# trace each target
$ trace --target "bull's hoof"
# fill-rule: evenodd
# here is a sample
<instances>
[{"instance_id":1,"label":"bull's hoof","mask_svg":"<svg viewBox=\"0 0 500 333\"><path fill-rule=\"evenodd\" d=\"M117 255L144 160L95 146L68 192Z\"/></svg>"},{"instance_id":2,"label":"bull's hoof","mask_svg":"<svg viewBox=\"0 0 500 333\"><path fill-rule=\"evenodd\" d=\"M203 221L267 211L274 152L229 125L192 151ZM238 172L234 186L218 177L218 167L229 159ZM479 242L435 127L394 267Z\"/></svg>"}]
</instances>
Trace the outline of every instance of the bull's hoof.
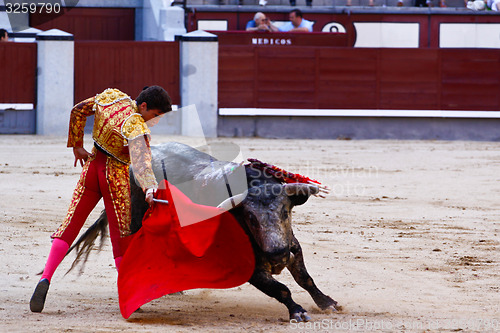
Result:
<instances>
[{"instance_id":1,"label":"bull's hoof","mask_svg":"<svg viewBox=\"0 0 500 333\"><path fill-rule=\"evenodd\" d=\"M323 309L322 310L327 313L330 314L340 311L342 311L342 306L341 306L337 304L333 304Z\"/></svg>"},{"instance_id":2,"label":"bull's hoof","mask_svg":"<svg viewBox=\"0 0 500 333\"><path fill-rule=\"evenodd\" d=\"M311 318L307 313L306 311L303 311L294 313L290 316L290 320L293 320L297 322L307 322L311 320Z\"/></svg>"},{"instance_id":3,"label":"bull's hoof","mask_svg":"<svg viewBox=\"0 0 500 333\"><path fill-rule=\"evenodd\" d=\"M315 299L316 303L321 310L329 312L341 311L341 306L334 300L330 297L325 295L323 295L323 297L319 299Z\"/></svg>"}]
</instances>

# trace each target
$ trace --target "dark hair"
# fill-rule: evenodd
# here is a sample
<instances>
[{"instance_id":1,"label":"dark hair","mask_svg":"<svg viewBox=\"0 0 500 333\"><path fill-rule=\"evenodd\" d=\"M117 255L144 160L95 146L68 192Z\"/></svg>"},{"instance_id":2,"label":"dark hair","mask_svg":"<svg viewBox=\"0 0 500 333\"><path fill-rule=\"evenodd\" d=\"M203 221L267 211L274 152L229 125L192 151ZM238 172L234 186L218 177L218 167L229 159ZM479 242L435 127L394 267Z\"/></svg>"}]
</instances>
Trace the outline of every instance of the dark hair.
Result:
<instances>
[{"instance_id":1,"label":"dark hair","mask_svg":"<svg viewBox=\"0 0 500 333\"><path fill-rule=\"evenodd\" d=\"M289 13L293 13L291 12L296 13L294 14L298 17L302 17L301 18L303 17L302 11L299 9L294 9Z\"/></svg>"},{"instance_id":2,"label":"dark hair","mask_svg":"<svg viewBox=\"0 0 500 333\"><path fill-rule=\"evenodd\" d=\"M139 95L136 99L136 103L139 105L145 102L148 110L153 109L157 109L162 113L166 113L172 110L172 104L171 99L167 92L163 88L159 86L151 86L149 87L145 86Z\"/></svg>"},{"instance_id":3,"label":"dark hair","mask_svg":"<svg viewBox=\"0 0 500 333\"><path fill-rule=\"evenodd\" d=\"M8 34L6 30L2 28L1 30L0 28L0 38L8 37Z\"/></svg>"}]
</instances>

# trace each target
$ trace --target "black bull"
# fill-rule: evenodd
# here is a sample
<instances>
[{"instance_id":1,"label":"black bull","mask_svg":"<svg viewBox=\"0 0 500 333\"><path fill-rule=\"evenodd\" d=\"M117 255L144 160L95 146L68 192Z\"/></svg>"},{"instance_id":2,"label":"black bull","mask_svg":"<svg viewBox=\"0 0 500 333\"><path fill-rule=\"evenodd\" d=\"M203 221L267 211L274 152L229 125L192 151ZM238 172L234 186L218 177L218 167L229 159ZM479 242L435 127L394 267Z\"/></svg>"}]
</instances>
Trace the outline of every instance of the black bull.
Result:
<instances>
[{"instance_id":1,"label":"black bull","mask_svg":"<svg viewBox=\"0 0 500 333\"><path fill-rule=\"evenodd\" d=\"M234 200L231 206L227 206L231 199L226 199L222 205L227 207L239 223L249 237L254 251L256 266L253 274L248 282L267 295L276 299L287 307L291 320L307 321L311 318L304 309L292 299L290 290L283 284L273 278L272 274L278 274L286 267L291 273L296 282L309 293L320 309L336 311L337 302L319 290L306 269L300 244L293 234L291 222L292 208L306 202L311 194L316 194L319 190L315 186L303 184L283 184L277 179L255 168L219 160L210 155L180 143L166 143L152 147L152 163L156 178L161 180L167 177L169 182L177 186L196 203L216 206L227 197L228 187L230 195L248 190L245 194L236 195L240 200L234 208ZM142 225L142 219L148 207L141 189L136 184L131 170L131 190L132 212L131 230L134 234ZM86 258L97 236L105 233L107 220L104 212L94 224L75 244L72 248L77 247L79 254L74 264L83 253ZM227 144L223 149L219 149L218 157L231 160L236 155L228 156L235 152L234 147L228 150ZM238 178L243 180L244 184L238 184ZM215 146L211 146L213 152Z\"/></svg>"}]
</instances>

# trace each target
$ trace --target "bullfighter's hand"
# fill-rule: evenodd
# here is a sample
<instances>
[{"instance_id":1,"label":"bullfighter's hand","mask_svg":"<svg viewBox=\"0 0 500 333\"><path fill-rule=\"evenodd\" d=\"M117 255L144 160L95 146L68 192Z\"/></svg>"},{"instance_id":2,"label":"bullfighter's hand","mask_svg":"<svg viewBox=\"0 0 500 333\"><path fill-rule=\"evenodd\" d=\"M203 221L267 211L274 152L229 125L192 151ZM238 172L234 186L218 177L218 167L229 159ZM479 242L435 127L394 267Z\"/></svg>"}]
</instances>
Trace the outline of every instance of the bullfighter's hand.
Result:
<instances>
[{"instance_id":1,"label":"bullfighter's hand","mask_svg":"<svg viewBox=\"0 0 500 333\"><path fill-rule=\"evenodd\" d=\"M150 188L146 190L145 195L145 201L151 206L154 202L154 195L157 189L155 188Z\"/></svg>"},{"instance_id":2,"label":"bullfighter's hand","mask_svg":"<svg viewBox=\"0 0 500 333\"><path fill-rule=\"evenodd\" d=\"M75 157L74 167L76 167L78 161L80 161L80 163L82 167L89 157L93 156L93 154L92 154L87 151L82 147L74 147L73 149L73 153Z\"/></svg>"}]
</instances>

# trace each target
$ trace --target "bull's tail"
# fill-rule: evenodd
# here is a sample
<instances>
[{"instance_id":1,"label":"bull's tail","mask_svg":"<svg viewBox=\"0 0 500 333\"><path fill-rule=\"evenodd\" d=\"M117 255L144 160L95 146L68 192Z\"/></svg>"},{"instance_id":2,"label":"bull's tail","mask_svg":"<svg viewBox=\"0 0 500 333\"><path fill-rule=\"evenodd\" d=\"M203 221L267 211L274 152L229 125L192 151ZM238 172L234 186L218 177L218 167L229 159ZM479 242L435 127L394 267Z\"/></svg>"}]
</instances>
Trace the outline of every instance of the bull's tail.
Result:
<instances>
[{"instance_id":1,"label":"bull's tail","mask_svg":"<svg viewBox=\"0 0 500 333\"><path fill-rule=\"evenodd\" d=\"M82 274L86 263L93 247L98 237L100 236L100 241L98 251L102 250L108 231L107 224L108 226L108 220L104 209L101 214L94 224L88 228L86 232L71 246L66 254L66 256L72 251L76 248L76 257L73 262L71 267L66 273L68 273L80 263L82 263L78 274Z\"/></svg>"}]
</instances>

